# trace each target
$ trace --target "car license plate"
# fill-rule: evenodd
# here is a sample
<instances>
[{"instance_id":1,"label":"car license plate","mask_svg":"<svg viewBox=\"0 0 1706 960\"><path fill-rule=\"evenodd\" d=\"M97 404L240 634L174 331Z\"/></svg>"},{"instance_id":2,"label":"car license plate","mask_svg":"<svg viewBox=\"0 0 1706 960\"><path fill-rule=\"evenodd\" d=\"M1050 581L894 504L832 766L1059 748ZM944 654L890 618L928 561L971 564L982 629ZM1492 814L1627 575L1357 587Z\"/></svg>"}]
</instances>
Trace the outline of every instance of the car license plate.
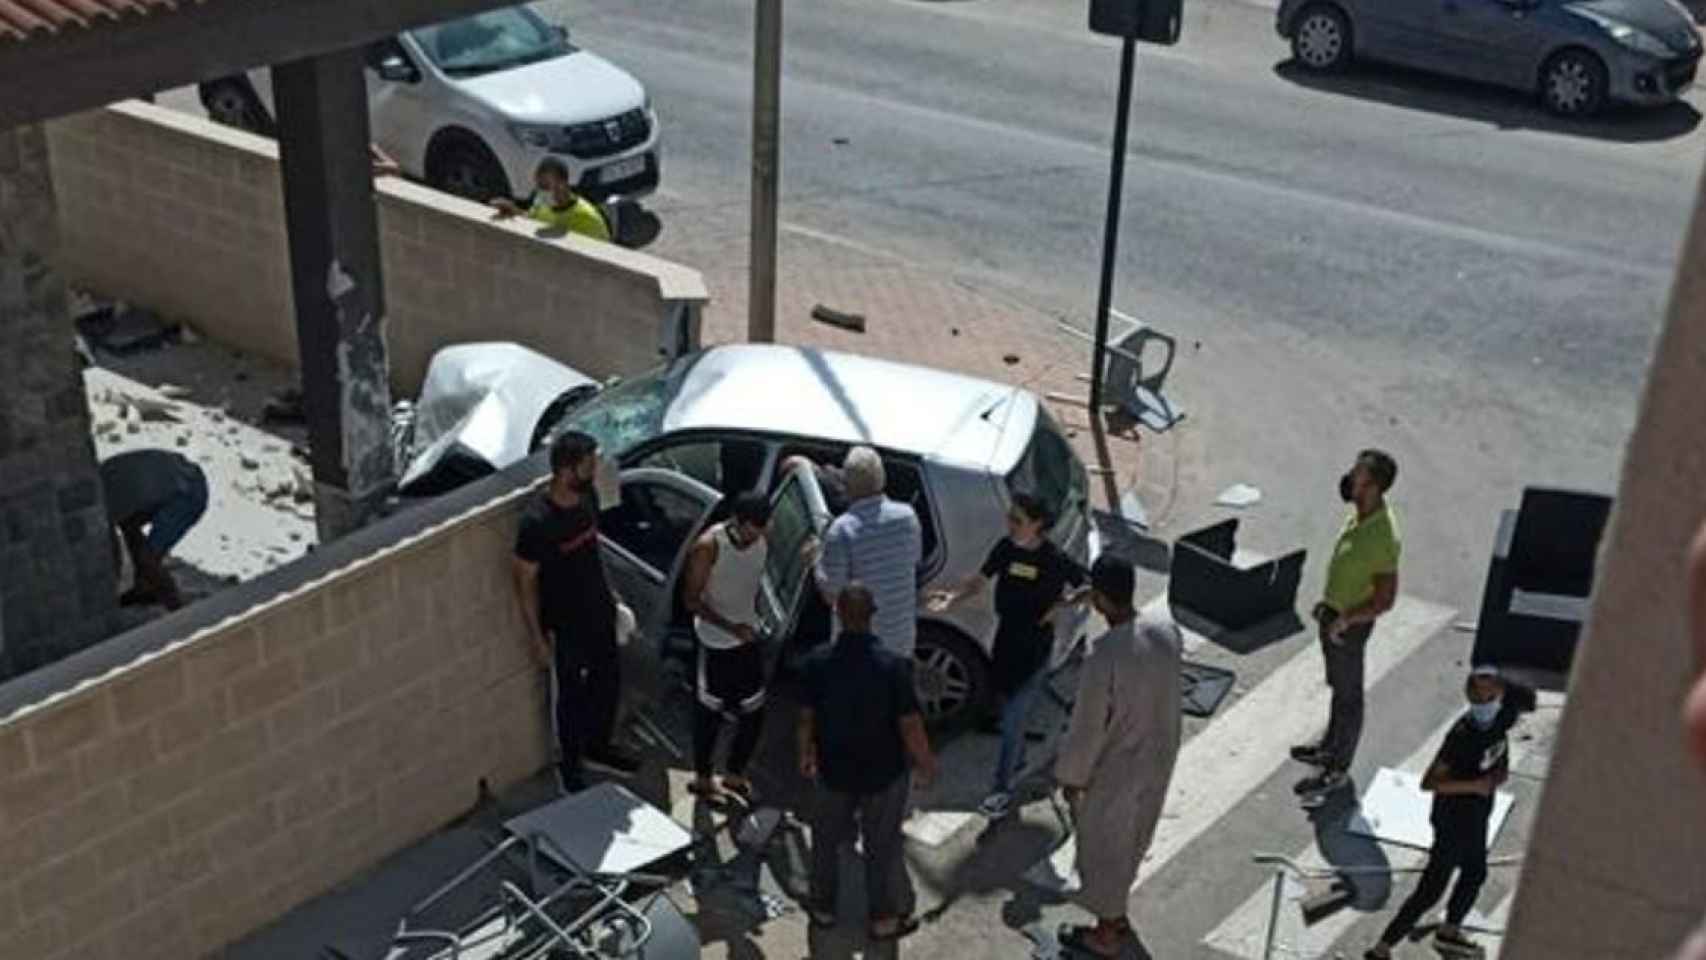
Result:
<instances>
[{"instance_id":1,"label":"car license plate","mask_svg":"<svg viewBox=\"0 0 1706 960\"><path fill-rule=\"evenodd\" d=\"M624 180L643 173L646 165L645 156L636 156L609 165L603 168L600 173L600 182L608 184Z\"/></svg>"}]
</instances>

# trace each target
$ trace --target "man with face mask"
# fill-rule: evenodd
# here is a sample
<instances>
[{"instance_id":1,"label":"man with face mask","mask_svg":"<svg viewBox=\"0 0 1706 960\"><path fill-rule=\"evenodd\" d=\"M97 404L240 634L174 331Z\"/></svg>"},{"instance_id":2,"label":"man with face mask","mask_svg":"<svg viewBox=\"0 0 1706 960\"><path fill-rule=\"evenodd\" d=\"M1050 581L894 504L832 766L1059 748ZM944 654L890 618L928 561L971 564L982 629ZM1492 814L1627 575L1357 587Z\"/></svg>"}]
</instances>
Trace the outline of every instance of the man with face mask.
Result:
<instances>
[{"instance_id":1,"label":"man with face mask","mask_svg":"<svg viewBox=\"0 0 1706 960\"><path fill-rule=\"evenodd\" d=\"M584 788L583 762L624 776L638 770L638 761L611 743L619 701L620 681L618 641L619 601L607 580L597 529L603 487L608 485L608 469L602 469L595 438L578 431L567 431L554 440L550 456L552 473L548 488L523 514L514 551L514 577L532 652L542 668L551 669L552 718L558 743L560 789L570 793Z\"/></svg>"},{"instance_id":2,"label":"man with face mask","mask_svg":"<svg viewBox=\"0 0 1706 960\"><path fill-rule=\"evenodd\" d=\"M1364 723L1364 664L1366 647L1376 620L1394 605L1398 590L1398 567L1401 545L1398 522L1385 498L1398 475L1395 460L1383 451L1371 449L1360 452L1351 470L1339 479L1339 496L1352 506L1336 541L1329 564L1322 600L1314 608L1331 696L1329 723L1320 742L1292 748L1292 758L1322 768L1318 774L1304 778L1295 788L1306 804L1319 805L1328 793L1345 786Z\"/></svg>"},{"instance_id":3,"label":"man with face mask","mask_svg":"<svg viewBox=\"0 0 1706 960\"><path fill-rule=\"evenodd\" d=\"M1452 727L1420 786L1434 795L1431 821L1435 835L1426 866L1415 891L1403 904L1377 943L1365 953L1365 960L1388 960L1393 947L1409 934L1419 919L1439 902L1454 871L1459 875L1447 906L1446 919L1436 933L1434 946L1444 956L1481 957L1483 950L1462 931L1461 924L1474 903L1487 874L1487 832L1498 787L1508 779L1508 730L1537 704L1534 691L1504 681L1495 667L1475 667L1465 685L1469 711Z\"/></svg>"}]
</instances>

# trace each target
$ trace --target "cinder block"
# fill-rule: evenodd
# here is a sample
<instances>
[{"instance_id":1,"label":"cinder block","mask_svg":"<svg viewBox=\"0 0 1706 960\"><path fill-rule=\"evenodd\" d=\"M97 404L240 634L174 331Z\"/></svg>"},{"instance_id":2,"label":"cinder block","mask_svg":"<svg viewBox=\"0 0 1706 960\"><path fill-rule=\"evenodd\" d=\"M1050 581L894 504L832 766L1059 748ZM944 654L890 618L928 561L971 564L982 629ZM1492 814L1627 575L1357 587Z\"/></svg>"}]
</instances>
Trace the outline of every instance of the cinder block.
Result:
<instances>
[{"instance_id":1,"label":"cinder block","mask_svg":"<svg viewBox=\"0 0 1706 960\"><path fill-rule=\"evenodd\" d=\"M0 935L0 957L29 958L51 953L67 944L65 921L59 914L51 914L28 921L9 935Z\"/></svg>"},{"instance_id":2,"label":"cinder block","mask_svg":"<svg viewBox=\"0 0 1706 960\"><path fill-rule=\"evenodd\" d=\"M261 661L259 635L250 627L239 627L220 633L200 638L181 656L187 676L189 692L196 693L222 689L238 676L257 667Z\"/></svg>"},{"instance_id":3,"label":"cinder block","mask_svg":"<svg viewBox=\"0 0 1706 960\"><path fill-rule=\"evenodd\" d=\"M22 914L18 904L17 885L9 879L4 885L0 885L0 938L4 938L19 929L23 922Z\"/></svg>"},{"instance_id":4,"label":"cinder block","mask_svg":"<svg viewBox=\"0 0 1706 960\"><path fill-rule=\"evenodd\" d=\"M36 917L63 905L66 901L93 888L101 881L98 859L92 850L86 849L41 865L20 877L19 892L19 907L26 918Z\"/></svg>"},{"instance_id":5,"label":"cinder block","mask_svg":"<svg viewBox=\"0 0 1706 960\"><path fill-rule=\"evenodd\" d=\"M45 708L38 714L32 716L26 726L34 760L39 765L63 756L105 734L110 728L111 702L106 690L98 689L90 693L72 698Z\"/></svg>"},{"instance_id":6,"label":"cinder block","mask_svg":"<svg viewBox=\"0 0 1706 960\"><path fill-rule=\"evenodd\" d=\"M253 673L237 679L231 686L231 706L233 719L238 720L259 715L299 693L302 688L301 665L298 659L292 658L270 662Z\"/></svg>"},{"instance_id":7,"label":"cinder block","mask_svg":"<svg viewBox=\"0 0 1706 960\"><path fill-rule=\"evenodd\" d=\"M126 872L157 849L169 846L172 841L171 817L168 812L162 811L149 816L133 820L97 842L93 848L102 875L110 876Z\"/></svg>"},{"instance_id":8,"label":"cinder block","mask_svg":"<svg viewBox=\"0 0 1706 960\"><path fill-rule=\"evenodd\" d=\"M112 734L74 753L80 790L89 791L108 784L120 784L154 762L158 756L154 744L154 732L149 726L138 726Z\"/></svg>"},{"instance_id":9,"label":"cinder block","mask_svg":"<svg viewBox=\"0 0 1706 960\"><path fill-rule=\"evenodd\" d=\"M316 735L335 719L336 700L336 686L328 682L308 690L277 707L265 716L268 744L273 748L295 744Z\"/></svg>"},{"instance_id":10,"label":"cinder block","mask_svg":"<svg viewBox=\"0 0 1706 960\"><path fill-rule=\"evenodd\" d=\"M94 933L93 929L105 926L108 922L128 915L139 906L138 878L128 873L105 876L94 888L72 898L64 906L68 915L77 918L79 932ZM93 944L84 944L81 949L87 949Z\"/></svg>"},{"instance_id":11,"label":"cinder block","mask_svg":"<svg viewBox=\"0 0 1706 960\"><path fill-rule=\"evenodd\" d=\"M31 773L0 783L0 823L14 831L27 822L73 800L79 791L75 765L68 756L37 765Z\"/></svg>"},{"instance_id":12,"label":"cinder block","mask_svg":"<svg viewBox=\"0 0 1706 960\"><path fill-rule=\"evenodd\" d=\"M244 768L267 756L269 752L266 727L263 718L258 718L237 722L218 733L196 752L199 762L199 777L204 781L214 779Z\"/></svg>"},{"instance_id":13,"label":"cinder block","mask_svg":"<svg viewBox=\"0 0 1706 960\"><path fill-rule=\"evenodd\" d=\"M25 738L20 729L0 731L0 782L24 774L30 769L30 759Z\"/></svg>"},{"instance_id":14,"label":"cinder block","mask_svg":"<svg viewBox=\"0 0 1706 960\"><path fill-rule=\"evenodd\" d=\"M165 810L180 798L199 788L200 762L195 750L159 761L129 780L129 789L132 817L141 817Z\"/></svg>"},{"instance_id":15,"label":"cinder block","mask_svg":"<svg viewBox=\"0 0 1706 960\"><path fill-rule=\"evenodd\" d=\"M161 756L170 756L203 743L226 726L230 717L229 692L223 688L210 692L200 693L182 704L165 712L153 722L158 750Z\"/></svg>"},{"instance_id":16,"label":"cinder block","mask_svg":"<svg viewBox=\"0 0 1706 960\"><path fill-rule=\"evenodd\" d=\"M177 657L153 660L132 669L129 675L114 684L112 696L118 723L122 727L134 724L181 704L185 698L187 683L185 668Z\"/></svg>"}]
</instances>

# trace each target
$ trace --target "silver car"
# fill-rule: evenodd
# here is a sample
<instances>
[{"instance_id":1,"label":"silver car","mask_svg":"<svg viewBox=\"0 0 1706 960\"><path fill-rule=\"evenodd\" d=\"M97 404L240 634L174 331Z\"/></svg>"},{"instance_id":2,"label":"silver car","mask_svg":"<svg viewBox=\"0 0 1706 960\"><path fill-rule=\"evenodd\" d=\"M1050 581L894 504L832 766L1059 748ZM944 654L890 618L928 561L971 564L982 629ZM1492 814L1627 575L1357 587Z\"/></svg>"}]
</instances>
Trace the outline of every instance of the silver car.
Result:
<instances>
[{"instance_id":1,"label":"silver car","mask_svg":"<svg viewBox=\"0 0 1706 960\"><path fill-rule=\"evenodd\" d=\"M1653 106L1672 102L1693 83L1702 51L1701 39L1687 10L1674 0L1282 0L1275 24L1280 35L1290 40L1296 62L1313 71L1340 70L1355 57L1388 62L1537 93L1547 108L1560 115L1589 116L1611 101Z\"/></svg>"},{"instance_id":2,"label":"silver car","mask_svg":"<svg viewBox=\"0 0 1706 960\"><path fill-rule=\"evenodd\" d=\"M1009 385L854 355L780 346L734 345L703 350L611 387L575 411L559 428L589 432L622 468L622 497L601 515L601 533L613 584L635 610L641 634L670 660L692 652L691 626L676 589L688 546L729 494L756 487L773 490L775 506L759 613L778 657L795 651L796 634L822 635L799 627L817 603L799 547L831 520L828 502L811 469L780 469L792 454L835 463L856 443L874 446L886 461L889 496L912 504L924 528L920 590L956 582L978 567L995 539L1004 534L1009 492L1021 490L1038 494L1058 517L1049 536L1080 562L1088 561L1091 526L1086 472L1057 423L1032 393ZM961 716L985 697L995 617L986 591L981 604L966 603L941 616L921 612L916 647L918 689L925 712L937 722ZM1070 640L1082 626L1081 618L1060 634Z\"/></svg>"}]
</instances>

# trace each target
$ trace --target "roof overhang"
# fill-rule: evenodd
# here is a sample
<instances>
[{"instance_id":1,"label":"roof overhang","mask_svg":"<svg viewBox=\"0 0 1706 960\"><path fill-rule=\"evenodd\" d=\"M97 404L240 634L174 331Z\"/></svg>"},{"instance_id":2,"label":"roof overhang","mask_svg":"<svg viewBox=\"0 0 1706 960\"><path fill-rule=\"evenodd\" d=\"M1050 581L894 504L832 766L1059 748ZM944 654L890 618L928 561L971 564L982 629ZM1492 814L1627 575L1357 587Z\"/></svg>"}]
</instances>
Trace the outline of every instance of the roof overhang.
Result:
<instances>
[{"instance_id":1,"label":"roof overhang","mask_svg":"<svg viewBox=\"0 0 1706 960\"><path fill-rule=\"evenodd\" d=\"M68 23L53 31L0 41L0 130L208 79L360 45L403 30L514 3L510 0L208 0L131 16L92 19L86 24Z\"/></svg>"}]
</instances>

